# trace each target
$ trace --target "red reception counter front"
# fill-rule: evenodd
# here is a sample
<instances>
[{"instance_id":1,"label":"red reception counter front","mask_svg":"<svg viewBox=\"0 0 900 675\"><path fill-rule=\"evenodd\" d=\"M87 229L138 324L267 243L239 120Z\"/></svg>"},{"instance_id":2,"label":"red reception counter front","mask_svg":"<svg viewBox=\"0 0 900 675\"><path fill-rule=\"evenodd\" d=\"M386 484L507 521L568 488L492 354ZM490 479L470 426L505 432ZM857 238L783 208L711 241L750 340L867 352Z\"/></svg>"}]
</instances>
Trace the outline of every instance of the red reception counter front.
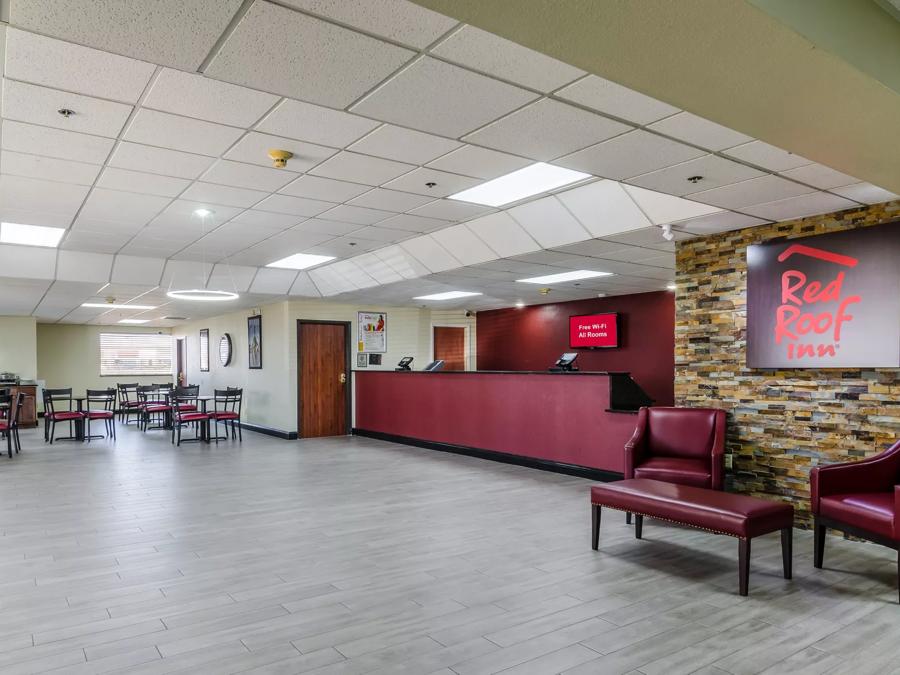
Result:
<instances>
[{"instance_id":1,"label":"red reception counter front","mask_svg":"<svg viewBox=\"0 0 900 675\"><path fill-rule=\"evenodd\" d=\"M630 380L627 374L596 373L454 372L425 372L355 371L356 411L355 428L358 433L412 441L418 441L500 453L561 464L622 473L624 466L624 445L633 433L636 415L610 411L611 383L617 376Z\"/></svg>"}]
</instances>

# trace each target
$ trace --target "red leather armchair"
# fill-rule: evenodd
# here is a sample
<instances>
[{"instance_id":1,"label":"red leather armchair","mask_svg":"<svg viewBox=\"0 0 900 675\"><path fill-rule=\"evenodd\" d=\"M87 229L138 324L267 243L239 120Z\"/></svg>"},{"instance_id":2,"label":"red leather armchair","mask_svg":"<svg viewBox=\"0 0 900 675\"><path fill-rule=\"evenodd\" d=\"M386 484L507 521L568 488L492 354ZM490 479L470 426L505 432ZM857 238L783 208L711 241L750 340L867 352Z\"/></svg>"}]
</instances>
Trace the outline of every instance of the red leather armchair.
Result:
<instances>
[{"instance_id":1,"label":"red leather armchair","mask_svg":"<svg viewBox=\"0 0 900 675\"><path fill-rule=\"evenodd\" d=\"M883 453L860 461L813 468L810 475L811 491L811 508L814 515L814 566L819 569L823 566L826 528L833 528L898 550L898 587L900 587L900 441Z\"/></svg>"}]
</instances>

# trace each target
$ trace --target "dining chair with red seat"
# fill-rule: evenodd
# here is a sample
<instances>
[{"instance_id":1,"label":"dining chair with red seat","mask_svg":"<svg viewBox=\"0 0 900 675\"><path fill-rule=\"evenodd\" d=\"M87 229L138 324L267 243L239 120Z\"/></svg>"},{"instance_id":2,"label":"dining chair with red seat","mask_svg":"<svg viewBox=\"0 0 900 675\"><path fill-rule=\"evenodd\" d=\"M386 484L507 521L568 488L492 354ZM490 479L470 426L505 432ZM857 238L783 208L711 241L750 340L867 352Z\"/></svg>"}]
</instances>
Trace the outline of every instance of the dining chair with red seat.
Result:
<instances>
[{"instance_id":1,"label":"dining chair with red seat","mask_svg":"<svg viewBox=\"0 0 900 675\"><path fill-rule=\"evenodd\" d=\"M70 438L76 436L72 427L73 423L84 421L83 413L73 408L72 388L43 389L44 419L45 423L44 430L45 442L53 443L56 424L60 422L68 422L70 426Z\"/></svg>"},{"instance_id":2,"label":"dining chair with red seat","mask_svg":"<svg viewBox=\"0 0 900 675\"><path fill-rule=\"evenodd\" d=\"M14 447L17 455L21 449L21 444L18 433L18 421L25 396L22 392L10 395L9 393L4 394L0 393L0 432L5 436L7 443L8 456L12 459Z\"/></svg>"},{"instance_id":3,"label":"dining chair with red seat","mask_svg":"<svg viewBox=\"0 0 900 675\"><path fill-rule=\"evenodd\" d=\"M242 401L242 388L229 387L224 390L214 390L214 410L208 414L215 423L215 441L228 440L229 424L232 441L236 438L242 442L242 433L240 424ZM225 436L219 436L218 431L219 421L225 425Z\"/></svg>"},{"instance_id":4,"label":"dining chair with red seat","mask_svg":"<svg viewBox=\"0 0 900 675\"><path fill-rule=\"evenodd\" d=\"M887 450L875 456L857 461L814 467L810 473L811 510L814 516L814 567L822 569L827 527L898 550L898 593L900 593L900 440Z\"/></svg>"},{"instance_id":5,"label":"dining chair with red seat","mask_svg":"<svg viewBox=\"0 0 900 675\"><path fill-rule=\"evenodd\" d=\"M118 399L117 411L120 419L125 425L129 424L129 416L134 415L138 416L137 423L140 424L140 413L141 415L140 403L137 397L137 393L138 383L120 383L116 386Z\"/></svg>"},{"instance_id":6,"label":"dining chair with red seat","mask_svg":"<svg viewBox=\"0 0 900 675\"><path fill-rule=\"evenodd\" d=\"M724 490L724 461L726 414L723 410L708 408L660 407L640 407L634 434L625 446L625 465L624 478L643 478L716 490ZM631 513L626 513L626 521L631 523Z\"/></svg>"},{"instance_id":7,"label":"dining chair with red seat","mask_svg":"<svg viewBox=\"0 0 900 675\"><path fill-rule=\"evenodd\" d=\"M172 443L178 446L183 442L196 442L205 440L208 436L208 423L210 418L207 413L199 411L199 386L189 386L185 387L176 387L172 393ZM182 439L182 428L187 425L193 425L196 429L195 438Z\"/></svg>"},{"instance_id":8,"label":"dining chair with red seat","mask_svg":"<svg viewBox=\"0 0 900 675\"><path fill-rule=\"evenodd\" d=\"M141 412L141 430L145 432L149 429L166 429L166 420L172 409L167 395L161 392L159 385L147 385L137 387L137 395ZM155 417L157 426L149 426Z\"/></svg>"},{"instance_id":9,"label":"dining chair with red seat","mask_svg":"<svg viewBox=\"0 0 900 675\"><path fill-rule=\"evenodd\" d=\"M84 438L88 441L92 440L91 427L92 420L102 420L110 437L115 439L115 420L116 388L94 390L89 388L86 392L86 409L84 413L87 429Z\"/></svg>"}]
</instances>

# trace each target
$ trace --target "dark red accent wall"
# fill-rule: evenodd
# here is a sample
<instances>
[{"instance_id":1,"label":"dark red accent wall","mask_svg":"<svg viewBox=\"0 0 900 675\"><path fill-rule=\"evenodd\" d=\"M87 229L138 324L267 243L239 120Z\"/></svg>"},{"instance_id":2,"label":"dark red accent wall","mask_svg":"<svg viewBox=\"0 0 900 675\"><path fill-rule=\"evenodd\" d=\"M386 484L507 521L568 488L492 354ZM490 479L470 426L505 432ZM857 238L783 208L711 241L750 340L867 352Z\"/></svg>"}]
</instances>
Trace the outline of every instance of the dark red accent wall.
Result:
<instances>
[{"instance_id":1,"label":"dark red accent wall","mask_svg":"<svg viewBox=\"0 0 900 675\"><path fill-rule=\"evenodd\" d=\"M674 400L674 293L664 291L478 312L476 325L477 345L477 369L482 370L542 370L551 366L563 351L579 351L577 364L581 370L628 371L658 405L672 405ZM611 311L620 312L620 348L593 350L570 350L568 340L568 316Z\"/></svg>"}]
</instances>

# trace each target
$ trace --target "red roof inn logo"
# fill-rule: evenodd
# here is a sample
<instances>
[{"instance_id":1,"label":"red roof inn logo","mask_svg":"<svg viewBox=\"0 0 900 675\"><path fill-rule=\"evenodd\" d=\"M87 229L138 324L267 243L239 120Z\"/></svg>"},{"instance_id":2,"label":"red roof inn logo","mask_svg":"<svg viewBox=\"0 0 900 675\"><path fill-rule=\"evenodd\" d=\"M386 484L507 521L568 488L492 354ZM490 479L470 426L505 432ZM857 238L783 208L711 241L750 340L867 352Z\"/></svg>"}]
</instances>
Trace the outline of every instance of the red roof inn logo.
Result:
<instances>
[{"instance_id":1,"label":"red roof inn logo","mask_svg":"<svg viewBox=\"0 0 900 675\"><path fill-rule=\"evenodd\" d=\"M790 241L782 241L748 247L748 299L747 366L756 368L899 367L900 358L900 222Z\"/></svg>"}]
</instances>

